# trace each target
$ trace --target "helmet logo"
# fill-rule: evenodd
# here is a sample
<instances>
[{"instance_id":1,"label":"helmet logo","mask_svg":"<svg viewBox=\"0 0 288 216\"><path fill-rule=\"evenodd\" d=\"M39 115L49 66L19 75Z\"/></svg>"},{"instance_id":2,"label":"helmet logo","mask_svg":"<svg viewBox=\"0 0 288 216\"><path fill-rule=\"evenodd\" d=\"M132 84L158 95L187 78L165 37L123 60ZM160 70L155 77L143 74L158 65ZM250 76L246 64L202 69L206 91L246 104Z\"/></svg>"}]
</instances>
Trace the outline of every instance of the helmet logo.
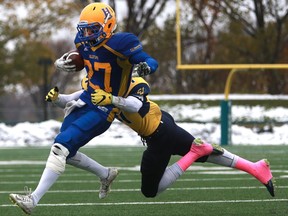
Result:
<instances>
[{"instance_id":1,"label":"helmet logo","mask_svg":"<svg viewBox=\"0 0 288 216\"><path fill-rule=\"evenodd\" d=\"M108 8L102 8L102 10L105 16L104 20L108 20L112 18L112 16Z\"/></svg>"}]
</instances>

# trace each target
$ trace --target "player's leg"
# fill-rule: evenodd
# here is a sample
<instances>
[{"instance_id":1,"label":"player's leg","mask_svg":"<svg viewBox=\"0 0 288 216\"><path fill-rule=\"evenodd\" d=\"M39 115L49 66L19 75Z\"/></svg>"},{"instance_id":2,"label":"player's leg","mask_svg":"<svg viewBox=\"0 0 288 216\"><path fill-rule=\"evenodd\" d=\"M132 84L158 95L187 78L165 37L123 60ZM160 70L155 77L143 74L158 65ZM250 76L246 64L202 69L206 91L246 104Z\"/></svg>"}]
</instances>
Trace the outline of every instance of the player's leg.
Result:
<instances>
[{"instance_id":1,"label":"player's leg","mask_svg":"<svg viewBox=\"0 0 288 216\"><path fill-rule=\"evenodd\" d=\"M105 167L86 155L78 151L73 157L67 159L67 164L69 164L76 167L90 172L94 174L98 177L100 178L99 198L102 199L106 197L110 191L111 185L113 181L114 181L118 174L118 170L115 168L111 168Z\"/></svg>"},{"instance_id":2,"label":"player's leg","mask_svg":"<svg viewBox=\"0 0 288 216\"><path fill-rule=\"evenodd\" d=\"M191 140L190 134L188 135L187 133L186 137L187 142L186 142L182 142L186 144L180 146L179 140L178 141L176 146L175 144L175 148L177 148L176 152L182 152L184 154L183 152L187 152L186 154L175 163L168 167L167 168L164 173L159 184L158 193L158 194L162 192L168 188L171 185L184 173L189 166L190 166L197 160L204 155L211 153L212 149L212 148L210 144L206 144L200 143L200 145L195 143L194 142L191 146ZM185 140L185 136L183 133L182 140L183 141L183 135Z\"/></svg>"},{"instance_id":3,"label":"player's leg","mask_svg":"<svg viewBox=\"0 0 288 216\"><path fill-rule=\"evenodd\" d=\"M149 146L148 146L146 150L143 153L141 163L141 190L142 194L146 197L154 197L158 194L159 188L159 184L161 180L170 159L170 153L165 152L160 149L155 149ZM170 172L172 176L173 175L173 170ZM153 144L157 145L157 143L153 143ZM177 170L174 171L177 172ZM174 174L177 175L177 173Z\"/></svg>"},{"instance_id":4,"label":"player's leg","mask_svg":"<svg viewBox=\"0 0 288 216\"><path fill-rule=\"evenodd\" d=\"M23 211L27 213L31 213L33 209L38 203L43 196L56 181L58 179L59 175L63 173L65 169L66 159L68 155L71 156L75 155L79 148L84 145L90 140L94 137L102 133L109 128L111 123L107 122L105 116L100 113L93 110L85 110L85 112L82 112L82 109L88 109L84 107L72 112L67 119L64 119L64 125L71 125L65 127L65 130L60 133L55 140L55 144L51 148L49 156L47 160L46 166L43 172L40 180L37 187L33 193L28 195L11 194L9 195L10 199L20 207ZM78 115L81 111L83 115ZM70 123L66 124L68 120Z\"/></svg>"},{"instance_id":5,"label":"player's leg","mask_svg":"<svg viewBox=\"0 0 288 216\"><path fill-rule=\"evenodd\" d=\"M35 204L37 204L43 196L56 181L59 175L63 173L65 169L66 160L69 154L69 157L74 156L80 147L84 145L90 140L94 137L103 132L102 130L98 130L103 124L103 128L107 128L110 126L105 126L105 119L99 113L95 112L83 107L82 109L77 109L69 115L69 117L64 119L63 125L70 125L55 138L55 143L58 143L52 146L50 154L47 161L46 167L42 175L39 183L36 189L32 194ZM87 112L83 112L84 109ZM103 123L100 127L100 125L103 121ZM57 149L61 149L58 152Z\"/></svg>"},{"instance_id":6,"label":"player's leg","mask_svg":"<svg viewBox=\"0 0 288 216\"><path fill-rule=\"evenodd\" d=\"M37 187L33 193L32 192L33 201L34 199L34 204L37 205L39 201L43 196L50 188L56 181L61 174L65 172L66 159L69 154L69 152L67 148L62 145L58 143L56 143L52 145L51 150L46 163L46 166L41 177Z\"/></svg>"},{"instance_id":7,"label":"player's leg","mask_svg":"<svg viewBox=\"0 0 288 216\"><path fill-rule=\"evenodd\" d=\"M173 118L168 112L162 111L162 118L163 124L167 124L165 129L167 141L166 146L168 142L171 146L171 154L175 154L184 156L177 162L183 171L184 171L198 159L204 156L211 154L213 150L213 148L211 144L203 142L201 139L195 139L192 135L182 128L178 126L175 122Z\"/></svg>"},{"instance_id":8,"label":"player's leg","mask_svg":"<svg viewBox=\"0 0 288 216\"><path fill-rule=\"evenodd\" d=\"M9 197L11 201L18 205L25 213L30 214L31 214L32 210L35 208L39 201L42 197L56 181L58 178L64 171L65 170L66 158L68 156L69 152L63 145L56 143L51 147L51 150L49 156L47 160L46 166L43 172L40 180L37 187L33 193L28 193L27 195L15 194L10 194Z\"/></svg>"},{"instance_id":9,"label":"player's leg","mask_svg":"<svg viewBox=\"0 0 288 216\"><path fill-rule=\"evenodd\" d=\"M211 154L207 159L207 163L208 162L220 165L237 169L248 173L253 176L266 186L271 196L274 196L274 192L273 177L270 168L269 162L265 159L259 161L254 163L235 154L234 154L223 148L223 154L219 155L215 155Z\"/></svg>"},{"instance_id":10,"label":"player's leg","mask_svg":"<svg viewBox=\"0 0 288 216\"><path fill-rule=\"evenodd\" d=\"M32 193L30 188L29 193L27 190L25 195L19 194L10 194L9 197L12 202L16 204L27 214L31 214L33 210L37 205L39 201L43 196L49 189L57 180L60 174L65 171L66 158L69 154L69 150L66 147L59 143L55 143L50 149L50 153L47 160L45 169L44 169L38 184L36 188ZM64 119L65 125L66 123L65 130L71 122L76 118L76 115L71 115L69 119ZM63 123L62 126L63 128Z\"/></svg>"},{"instance_id":11,"label":"player's leg","mask_svg":"<svg viewBox=\"0 0 288 216\"><path fill-rule=\"evenodd\" d=\"M84 154L78 151L73 157L67 159L67 164L71 165L75 167L79 168L92 173L98 177L101 178L106 178L108 175L108 168L100 164L96 161Z\"/></svg>"},{"instance_id":12,"label":"player's leg","mask_svg":"<svg viewBox=\"0 0 288 216\"><path fill-rule=\"evenodd\" d=\"M213 153L199 158L195 161L200 162L208 162L218 164L224 166L230 167L244 171L250 174L256 178L265 185L271 195L274 196L274 192L273 177L269 166L269 162L266 160L261 160L255 163L252 162L233 154L220 146L212 144L213 149ZM195 138L191 135L189 136L187 131L183 130L182 128L178 127L178 135L175 135L176 140L174 141L175 145L173 154L182 155L187 154L187 158L186 155L177 162L181 166L183 170L187 169L192 163L190 163L194 161L193 156L189 156L192 154L186 150L189 148L191 141ZM171 130L169 134L173 133ZM173 141L172 137L170 141ZM185 159L188 158L188 160Z\"/></svg>"},{"instance_id":13,"label":"player's leg","mask_svg":"<svg viewBox=\"0 0 288 216\"><path fill-rule=\"evenodd\" d=\"M185 155L181 158L175 163L168 167L166 169L163 175L159 184L158 191L157 195L158 194L162 192L168 188L171 185L185 172L187 168L193 164L196 160L204 155L210 154L211 153L213 149L211 145L209 144L202 143L202 142L198 143L194 142L190 148L190 149L186 155Z\"/></svg>"},{"instance_id":14,"label":"player's leg","mask_svg":"<svg viewBox=\"0 0 288 216\"><path fill-rule=\"evenodd\" d=\"M69 158L74 157L77 153L78 149L88 142L93 138L101 134L107 130L112 123L107 121L107 115L101 111L97 111L97 109L92 110L87 110L84 112L84 114L82 110L82 114L80 118L73 122L73 126L81 132L81 136L71 138L71 142L69 139L65 139L65 137L57 137L56 140L60 140L66 144L70 146L70 153ZM74 160L74 166L79 166L79 168L84 168L86 165L86 170L99 175L100 179L100 183L99 198L105 198L108 194L110 190L111 184L118 174L118 170L114 168L108 168L104 167L95 161L82 154L82 159L77 164ZM74 131L69 131L65 130L70 133ZM81 140L81 142L78 141Z\"/></svg>"},{"instance_id":15,"label":"player's leg","mask_svg":"<svg viewBox=\"0 0 288 216\"><path fill-rule=\"evenodd\" d=\"M190 166L198 159L204 156L211 154L213 150L213 148L211 144L203 142L201 139L194 139L189 152L185 155L177 162L183 171L187 171L185 170Z\"/></svg>"},{"instance_id":16,"label":"player's leg","mask_svg":"<svg viewBox=\"0 0 288 216\"><path fill-rule=\"evenodd\" d=\"M162 111L162 125L160 129L158 137L154 137L153 142L148 146L148 150L144 153L141 167L145 167L147 169L155 170L155 164L160 164L161 167L157 173L163 174L158 186L157 194L158 194L165 190L178 179L189 166L199 158L203 156L211 153L213 149L211 145L201 142L192 144L193 136L186 131L176 125L172 116L166 112ZM172 154L176 154L180 153L184 155L181 159L171 166L167 167L163 173L164 168L167 166L169 161ZM149 159L151 160L152 156L150 155L154 155L154 163L149 164ZM155 182L154 184L154 193L155 191ZM157 181L159 181L159 177L158 175ZM182 145L183 142L186 145ZM155 192L153 195L156 196Z\"/></svg>"},{"instance_id":17,"label":"player's leg","mask_svg":"<svg viewBox=\"0 0 288 216\"><path fill-rule=\"evenodd\" d=\"M177 164L167 167L172 154L173 154L173 143L170 139L174 139L173 135L173 130L175 126L173 119L168 113L162 112L161 124L158 128L156 134L146 140L148 147L143 153L141 164L142 181L141 190L143 194L147 197L154 197L158 194L166 189L182 175L183 171Z\"/></svg>"}]
</instances>

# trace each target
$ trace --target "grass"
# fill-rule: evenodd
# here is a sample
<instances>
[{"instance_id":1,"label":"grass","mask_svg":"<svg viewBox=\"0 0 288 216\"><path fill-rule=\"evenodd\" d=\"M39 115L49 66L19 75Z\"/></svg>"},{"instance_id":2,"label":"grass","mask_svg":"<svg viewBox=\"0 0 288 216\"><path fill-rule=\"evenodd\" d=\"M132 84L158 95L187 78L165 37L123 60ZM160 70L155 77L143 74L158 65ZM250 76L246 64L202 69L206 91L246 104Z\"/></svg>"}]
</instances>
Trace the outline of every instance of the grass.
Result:
<instances>
[{"instance_id":1,"label":"grass","mask_svg":"<svg viewBox=\"0 0 288 216\"><path fill-rule=\"evenodd\" d=\"M268 158L277 184L276 195L273 199L264 187L257 180L245 173L207 163L194 163L182 177L168 189L157 197L152 199L145 198L139 190L141 176L138 170L142 153L145 147L102 147L84 148L80 150L106 166L118 166L121 172L113 185L110 195L104 200L98 200L98 180L91 174L68 165L65 172L42 199L32 215L43 216L54 215L69 216L83 215L132 216L141 215L170 216L203 215L207 216L224 215L266 216L275 215L280 216L288 215L288 191L287 180L288 160L287 156L288 150L287 146L227 146L228 150L252 161ZM49 148L13 148L9 149L0 149L0 216L23 215L19 208L15 207L8 199L9 193L14 192L21 193L25 185L34 189L37 185L45 164L49 152ZM174 156L171 163L175 161L180 157ZM21 163L10 163L18 161Z\"/></svg>"}]
</instances>

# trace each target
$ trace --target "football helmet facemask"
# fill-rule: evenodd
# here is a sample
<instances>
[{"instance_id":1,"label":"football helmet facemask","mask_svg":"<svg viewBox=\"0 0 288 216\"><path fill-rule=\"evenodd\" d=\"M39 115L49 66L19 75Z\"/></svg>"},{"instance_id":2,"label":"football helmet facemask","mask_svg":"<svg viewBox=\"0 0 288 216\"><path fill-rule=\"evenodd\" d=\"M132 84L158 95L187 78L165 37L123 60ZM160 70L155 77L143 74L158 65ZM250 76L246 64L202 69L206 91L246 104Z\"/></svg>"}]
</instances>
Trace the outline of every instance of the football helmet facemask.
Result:
<instances>
[{"instance_id":1,"label":"football helmet facemask","mask_svg":"<svg viewBox=\"0 0 288 216\"><path fill-rule=\"evenodd\" d=\"M104 3L91 3L85 7L82 11L80 15L79 22L77 26L77 30L79 33L79 37L86 47L93 47L98 45L105 39L110 37L113 33L117 26L116 16L114 10L108 5Z\"/></svg>"}]
</instances>

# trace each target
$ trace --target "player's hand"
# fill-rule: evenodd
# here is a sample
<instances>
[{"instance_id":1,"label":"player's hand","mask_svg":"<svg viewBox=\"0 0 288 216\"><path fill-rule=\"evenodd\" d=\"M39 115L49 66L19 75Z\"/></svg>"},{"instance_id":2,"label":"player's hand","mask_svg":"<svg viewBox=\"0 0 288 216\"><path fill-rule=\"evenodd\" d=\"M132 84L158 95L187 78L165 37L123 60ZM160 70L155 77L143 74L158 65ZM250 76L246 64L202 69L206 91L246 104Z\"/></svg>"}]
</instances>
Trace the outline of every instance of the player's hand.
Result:
<instances>
[{"instance_id":1,"label":"player's hand","mask_svg":"<svg viewBox=\"0 0 288 216\"><path fill-rule=\"evenodd\" d=\"M143 77L149 74L150 74L151 70L147 63L145 62L140 62L139 64L135 65L133 69L132 76L134 77L138 76Z\"/></svg>"},{"instance_id":2,"label":"player's hand","mask_svg":"<svg viewBox=\"0 0 288 216\"><path fill-rule=\"evenodd\" d=\"M101 89L96 89L91 95L91 100L94 105L98 105L103 106L112 104L112 99L113 97L111 93L108 93Z\"/></svg>"},{"instance_id":3,"label":"player's hand","mask_svg":"<svg viewBox=\"0 0 288 216\"><path fill-rule=\"evenodd\" d=\"M72 62L72 59L66 59L66 58L68 55L68 53L66 53L54 62L55 67L59 70L67 72L76 72L76 65L74 65L68 64Z\"/></svg>"},{"instance_id":4,"label":"player's hand","mask_svg":"<svg viewBox=\"0 0 288 216\"><path fill-rule=\"evenodd\" d=\"M55 87L51 89L48 93L45 98L45 101L52 102L56 101L58 99L59 91L58 87Z\"/></svg>"}]
</instances>

